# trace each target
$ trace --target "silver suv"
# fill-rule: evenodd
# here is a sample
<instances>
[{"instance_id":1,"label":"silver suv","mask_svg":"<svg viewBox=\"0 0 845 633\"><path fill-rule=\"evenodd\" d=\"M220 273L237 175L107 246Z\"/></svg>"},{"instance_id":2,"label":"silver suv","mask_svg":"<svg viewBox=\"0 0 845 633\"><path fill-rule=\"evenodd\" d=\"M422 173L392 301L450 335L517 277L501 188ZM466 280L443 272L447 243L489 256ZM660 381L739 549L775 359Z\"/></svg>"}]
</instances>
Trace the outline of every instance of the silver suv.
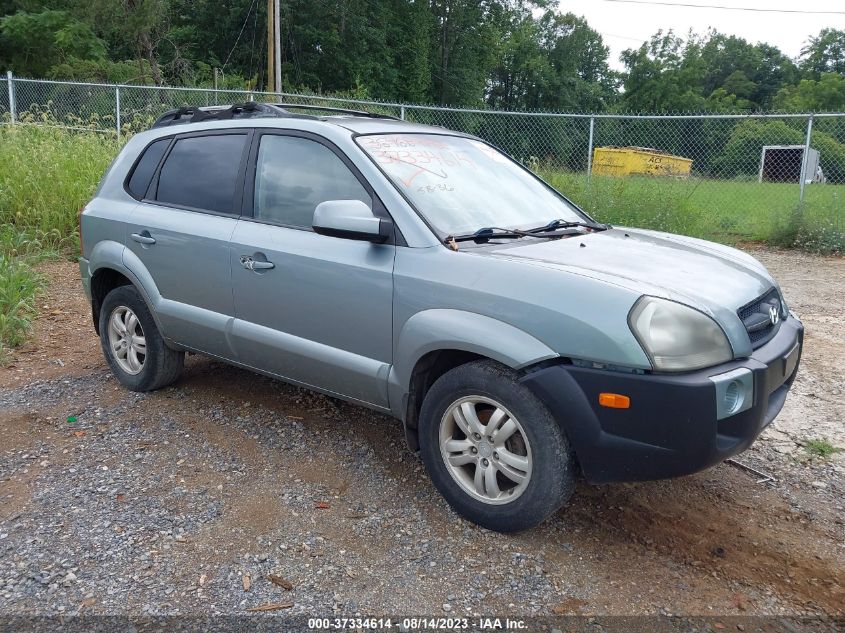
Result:
<instances>
[{"instance_id":1,"label":"silver suv","mask_svg":"<svg viewBox=\"0 0 845 633\"><path fill-rule=\"evenodd\" d=\"M525 168L480 139L446 130L357 112L310 111L300 106L245 104L228 108L174 110L127 143L81 216L81 274L106 359L118 380L130 390L154 390L177 380L185 351L196 352L393 415L402 421L410 448L419 451L435 486L457 512L488 529L514 531L537 525L568 501L579 473L594 482L642 480L677 476L704 469L746 449L780 411L797 371L804 336L801 321L789 312L777 284L757 260L731 248L691 238L600 224Z\"/></svg>"}]
</instances>

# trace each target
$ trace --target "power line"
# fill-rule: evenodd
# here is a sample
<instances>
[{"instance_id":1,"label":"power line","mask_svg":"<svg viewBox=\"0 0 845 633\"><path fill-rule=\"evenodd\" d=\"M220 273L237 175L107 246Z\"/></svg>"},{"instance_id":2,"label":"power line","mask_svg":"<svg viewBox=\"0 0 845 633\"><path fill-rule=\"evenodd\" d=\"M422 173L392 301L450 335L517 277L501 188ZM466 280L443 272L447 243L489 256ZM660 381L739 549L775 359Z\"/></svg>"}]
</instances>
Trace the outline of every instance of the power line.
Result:
<instances>
[{"instance_id":1,"label":"power line","mask_svg":"<svg viewBox=\"0 0 845 633\"><path fill-rule=\"evenodd\" d=\"M601 32L600 34L605 37L626 40L634 42L638 42L642 43L648 41L649 38L639 38L635 37L612 34L612 33Z\"/></svg>"},{"instance_id":2,"label":"power line","mask_svg":"<svg viewBox=\"0 0 845 633\"><path fill-rule=\"evenodd\" d=\"M252 2L248 10L241 28L239 33L227 57L222 66L221 70L225 69L225 68L241 37L243 33L251 13L255 5L256 0L252 0Z\"/></svg>"},{"instance_id":3,"label":"power line","mask_svg":"<svg viewBox=\"0 0 845 633\"><path fill-rule=\"evenodd\" d=\"M825 11L780 9L745 7L738 7L719 5L708 5L674 2L662 2L651 0L601 0L605 2L609 2L650 5L691 8L708 9L770 13L799 14L814 15L845 15L845 11Z\"/></svg>"}]
</instances>

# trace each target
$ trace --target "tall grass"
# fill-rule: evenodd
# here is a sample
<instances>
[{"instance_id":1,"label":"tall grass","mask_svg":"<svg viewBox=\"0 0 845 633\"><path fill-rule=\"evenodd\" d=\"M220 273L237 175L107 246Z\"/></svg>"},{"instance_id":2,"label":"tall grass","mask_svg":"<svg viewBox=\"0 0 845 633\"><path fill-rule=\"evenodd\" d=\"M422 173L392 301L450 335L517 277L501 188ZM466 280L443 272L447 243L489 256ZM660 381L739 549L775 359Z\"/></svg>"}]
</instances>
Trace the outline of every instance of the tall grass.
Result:
<instances>
[{"instance_id":1,"label":"tall grass","mask_svg":"<svg viewBox=\"0 0 845 633\"><path fill-rule=\"evenodd\" d=\"M36 314L35 300L43 281L41 276L34 272L27 262L20 258L14 258L0 253L0 364L5 364L8 360L8 350L21 344L30 330L30 321Z\"/></svg>"},{"instance_id":2,"label":"tall grass","mask_svg":"<svg viewBox=\"0 0 845 633\"><path fill-rule=\"evenodd\" d=\"M15 232L38 237L42 246L58 249L78 246L77 217L79 210L90 198L98 182L120 148L113 138L102 134L88 133L76 133L49 126L2 125L0 129L0 225L13 228Z\"/></svg>"},{"instance_id":3,"label":"tall grass","mask_svg":"<svg viewBox=\"0 0 845 633\"><path fill-rule=\"evenodd\" d=\"M79 208L91 197L98 181L118 150L118 144L100 134L78 134L50 127L0 125L0 364L8 361L10 349L19 345L24 341L36 312L35 301L45 280L32 269L39 260L78 251L77 216Z\"/></svg>"}]
</instances>

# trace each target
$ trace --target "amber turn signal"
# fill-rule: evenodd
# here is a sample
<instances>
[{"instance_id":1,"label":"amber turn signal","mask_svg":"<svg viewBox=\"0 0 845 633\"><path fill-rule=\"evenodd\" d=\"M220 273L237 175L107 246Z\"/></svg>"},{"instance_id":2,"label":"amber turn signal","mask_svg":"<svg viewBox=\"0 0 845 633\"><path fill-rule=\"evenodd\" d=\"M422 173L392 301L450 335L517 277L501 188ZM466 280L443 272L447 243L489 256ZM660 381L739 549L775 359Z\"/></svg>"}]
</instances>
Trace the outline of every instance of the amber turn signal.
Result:
<instances>
[{"instance_id":1,"label":"amber turn signal","mask_svg":"<svg viewBox=\"0 0 845 633\"><path fill-rule=\"evenodd\" d=\"M610 408L625 409L630 408L630 398L624 395L612 393L599 393L599 405Z\"/></svg>"}]
</instances>

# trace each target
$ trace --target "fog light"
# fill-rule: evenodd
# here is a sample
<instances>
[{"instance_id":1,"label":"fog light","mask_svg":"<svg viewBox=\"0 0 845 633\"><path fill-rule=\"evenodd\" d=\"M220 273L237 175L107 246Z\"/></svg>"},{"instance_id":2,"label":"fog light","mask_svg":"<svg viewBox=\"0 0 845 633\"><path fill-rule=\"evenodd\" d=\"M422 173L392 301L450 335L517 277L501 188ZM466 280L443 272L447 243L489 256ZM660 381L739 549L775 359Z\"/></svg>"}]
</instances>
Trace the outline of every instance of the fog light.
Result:
<instances>
[{"instance_id":1,"label":"fog light","mask_svg":"<svg viewBox=\"0 0 845 633\"><path fill-rule=\"evenodd\" d=\"M730 415L734 414L741 405L743 401L740 383L735 380L729 382L725 390L724 403L725 409L728 413Z\"/></svg>"},{"instance_id":2,"label":"fog light","mask_svg":"<svg viewBox=\"0 0 845 633\"><path fill-rule=\"evenodd\" d=\"M754 391L753 374L749 369L741 368L729 372L709 377L715 387L717 420L723 419L751 408L753 401Z\"/></svg>"}]
</instances>

